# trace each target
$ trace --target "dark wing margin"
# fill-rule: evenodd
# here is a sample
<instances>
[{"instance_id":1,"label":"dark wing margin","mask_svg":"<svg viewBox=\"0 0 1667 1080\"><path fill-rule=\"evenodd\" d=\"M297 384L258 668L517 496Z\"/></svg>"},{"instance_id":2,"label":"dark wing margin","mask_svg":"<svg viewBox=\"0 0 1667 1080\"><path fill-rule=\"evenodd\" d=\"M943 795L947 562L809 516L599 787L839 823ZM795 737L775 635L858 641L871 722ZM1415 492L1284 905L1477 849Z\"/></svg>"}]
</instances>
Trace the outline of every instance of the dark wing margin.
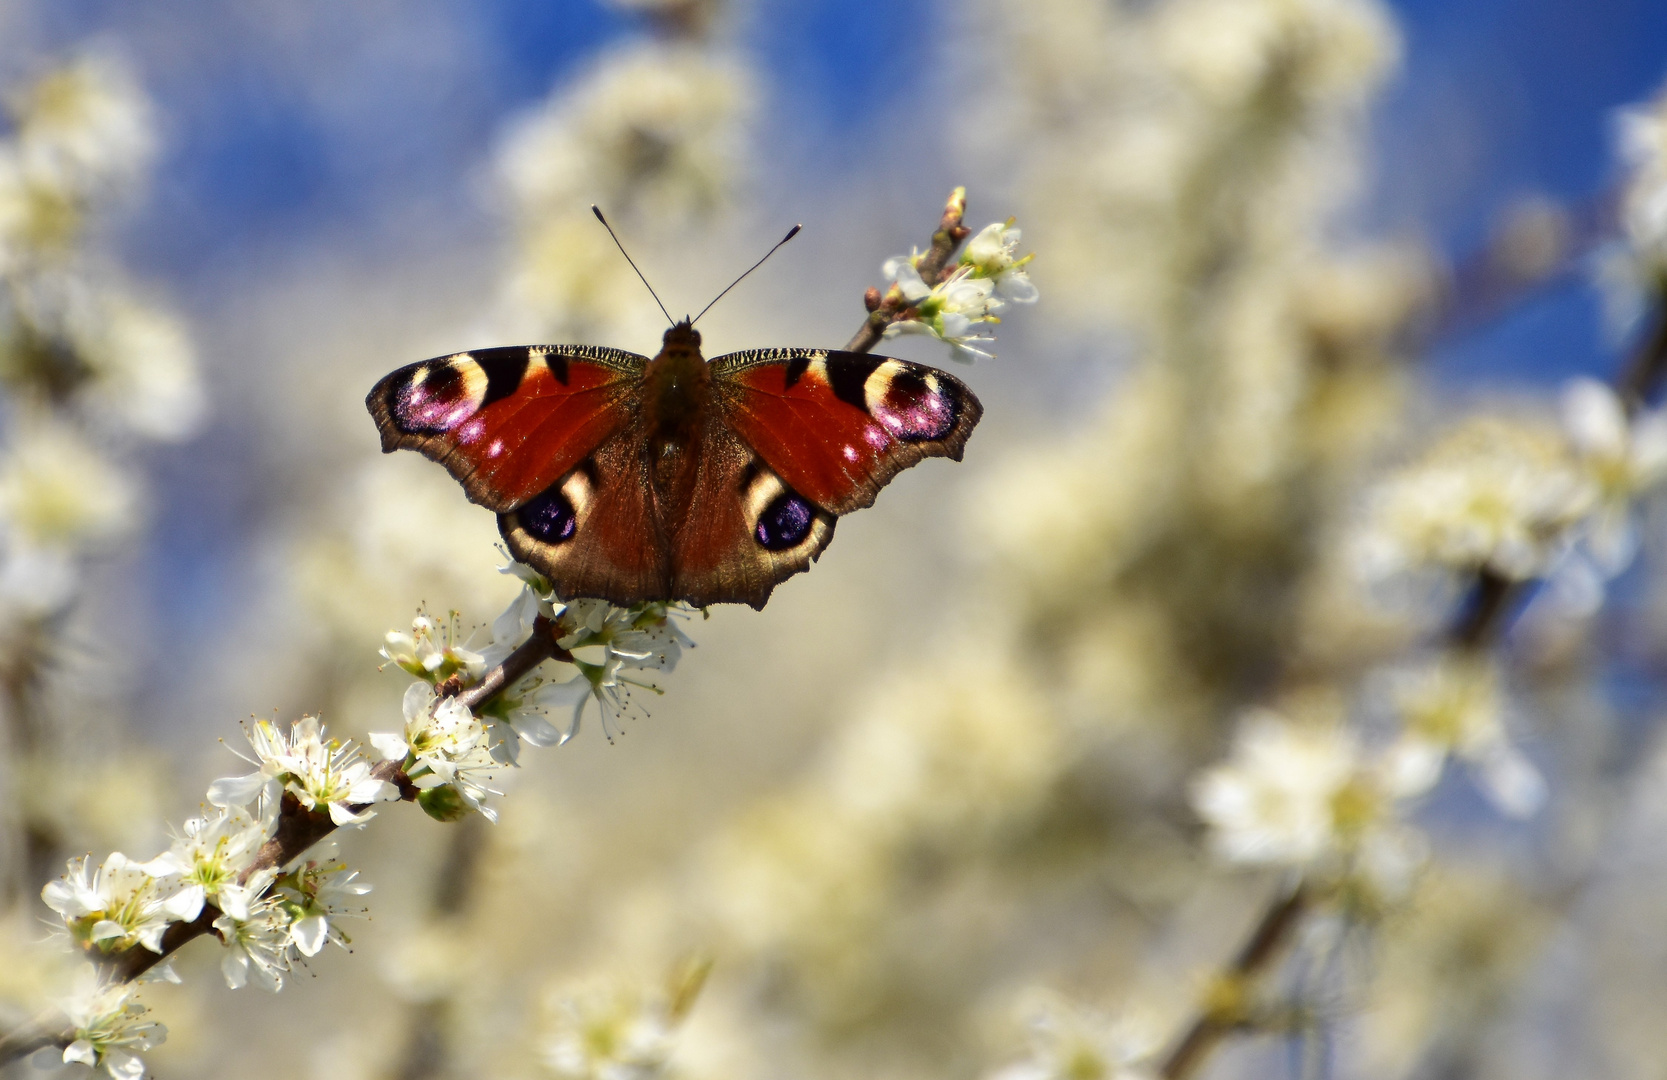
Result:
<instances>
[{"instance_id":1,"label":"dark wing margin","mask_svg":"<svg viewBox=\"0 0 1667 1080\"><path fill-rule=\"evenodd\" d=\"M384 452L412 448L444 466L464 487L469 500L503 514L541 493L619 430L631 411L619 408L637 389L648 358L619 350L589 346L541 345L492 348L439 357L402 367L377 382L365 402L378 427Z\"/></svg>"}]
</instances>

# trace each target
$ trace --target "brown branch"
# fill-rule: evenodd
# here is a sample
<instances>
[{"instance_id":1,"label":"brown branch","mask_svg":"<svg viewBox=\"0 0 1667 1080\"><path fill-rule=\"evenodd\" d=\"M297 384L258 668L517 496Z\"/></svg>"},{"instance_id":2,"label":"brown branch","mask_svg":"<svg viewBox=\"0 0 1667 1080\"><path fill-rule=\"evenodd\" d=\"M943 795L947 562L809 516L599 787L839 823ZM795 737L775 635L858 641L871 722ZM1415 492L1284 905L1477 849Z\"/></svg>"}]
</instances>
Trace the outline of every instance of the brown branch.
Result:
<instances>
[{"instance_id":1,"label":"brown branch","mask_svg":"<svg viewBox=\"0 0 1667 1080\"><path fill-rule=\"evenodd\" d=\"M262 871L283 867L298 858L338 828L327 812L304 808L294 795L286 792L281 799L277 828L238 877L241 885ZM475 685L451 690L473 711L479 709L507 687L512 686L546 659L570 656L557 645L559 626L541 615L535 620L531 636ZM194 920L171 923L163 934L158 952L135 946L117 953L105 954L89 947L89 958L111 982L128 982L139 978L193 940L213 932L213 923L223 912L208 903ZM0 1066L48 1046L65 1046L74 1038L61 1017L56 1021L45 1021L0 1035ZM397 787L402 801L413 801L419 792L397 761L387 760L373 765L371 776ZM372 803L350 807L355 814L369 808Z\"/></svg>"},{"instance_id":2,"label":"brown branch","mask_svg":"<svg viewBox=\"0 0 1667 1080\"><path fill-rule=\"evenodd\" d=\"M1246 1023L1245 995L1249 982L1264 972L1279 955L1310 905L1310 896L1305 886L1300 885L1277 897L1264 913L1252 933L1228 967L1215 977L1209 1004L1199 1012L1161 1064L1158 1075L1168 1080L1179 1080L1192 1075L1219 1042Z\"/></svg>"},{"instance_id":3,"label":"brown branch","mask_svg":"<svg viewBox=\"0 0 1667 1080\"><path fill-rule=\"evenodd\" d=\"M947 199L938 229L934 232L929 250L921 257L917 269L927 286L937 286L953 269L950 260L961 243L971 232L963 223L965 211L965 187L956 187ZM869 289L864 301L870 312L862 327L844 348L851 352L868 352L881 340L887 327L907 313L911 307L894 284L883 296L877 289Z\"/></svg>"}]
</instances>

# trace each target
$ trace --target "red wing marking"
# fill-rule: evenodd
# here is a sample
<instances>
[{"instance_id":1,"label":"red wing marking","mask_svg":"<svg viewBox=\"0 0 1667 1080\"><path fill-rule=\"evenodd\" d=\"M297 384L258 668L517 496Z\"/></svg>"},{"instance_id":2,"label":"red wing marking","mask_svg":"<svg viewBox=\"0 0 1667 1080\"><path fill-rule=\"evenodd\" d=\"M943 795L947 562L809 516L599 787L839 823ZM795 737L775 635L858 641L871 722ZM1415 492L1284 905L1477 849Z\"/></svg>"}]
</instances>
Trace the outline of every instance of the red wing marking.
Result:
<instances>
[{"instance_id":1,"label":"red wing marking","mask_svg":"<svg viewBox=\"0 0 1667 1080\"><path fill-rule=\"evenodd\" d=\"M544 491L622 428L631 410L619 407L637 388L646 358L616 350L577 346L500 347L433 359L399 369L379 382L367 398L367 406L378 424L384 451L411 447L445 466L463 485L471 500L499 512L510 510Z\"/></svg>"},{"instance_id":2,"label":"red wing marking","mask_svg":"<svg viewBox=\"0 0 1667 1080\"><path fill-rule=\"evenodd\" d=\"M871 505L881 487L900 471L931 455L960 459L965 442L982 413L980 403L959 380L934 368L867 354L802 350L769 350L731 354L713 361L714 382L725 420L790 487L833 514L842 514Z\"/></svg>"}]
</instances>

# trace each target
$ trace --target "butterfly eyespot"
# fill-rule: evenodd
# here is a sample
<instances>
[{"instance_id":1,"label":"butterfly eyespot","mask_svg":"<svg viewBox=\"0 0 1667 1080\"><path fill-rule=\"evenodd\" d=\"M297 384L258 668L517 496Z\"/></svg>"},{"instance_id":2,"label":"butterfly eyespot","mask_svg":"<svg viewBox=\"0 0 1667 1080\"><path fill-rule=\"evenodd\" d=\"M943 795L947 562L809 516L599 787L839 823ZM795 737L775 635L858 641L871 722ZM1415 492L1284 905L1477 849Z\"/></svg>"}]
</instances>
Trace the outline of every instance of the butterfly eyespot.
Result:
<instances>
[{"instance_id":1,"label":"butterfly eyespot","mask_svg":"<svg viewBox=\"0 0 1667 1080\"><path fill-rule=\"evenodd\" d=\"M488 388L488 375L465 353L442 361L432 362L417 369L408 379L389 387L388 409L398 429L413 434L436 434L452 431L470 419L480 408Z\"/></svg>"},{"instance_id":2,"label":"butterfly eyespot","mask_svg":"<svg viewBox=\"0 0 1667 1080\"><path fill-rule=\"evenodd\" d=\"M792 492L785 492L766 506L757 523L755 533L758 543L768 551L780 551L797 547L809 536L815 517L815 509L806 499Z\"/></svg>"},{"instance_id":3,"label":"butterfly eyespot","mask_svg":"<svg viewBox=\"0 0 1667 1080\"><path fill-rule=\"evenodd\" d=\"M520 507L516 512L521 527L528 535L545 544L554 545L571 539L577 530L577 514L572 503L559 487L552 487Z\"/></svg>"},{"instance_id":4,"label":"butterfly eyespot","mask_svg":"<svg viewBox=\"0 0 1667 1080\"><path fill-rule=\"evenodd\" d=\"M958 419L958 399L933 375L922 375L906 369L897 361L890 361L870 377L867 388L868 411L895 438L902 442L933 441L944 438L954 429Z\"/></svg>"}]
</instances>

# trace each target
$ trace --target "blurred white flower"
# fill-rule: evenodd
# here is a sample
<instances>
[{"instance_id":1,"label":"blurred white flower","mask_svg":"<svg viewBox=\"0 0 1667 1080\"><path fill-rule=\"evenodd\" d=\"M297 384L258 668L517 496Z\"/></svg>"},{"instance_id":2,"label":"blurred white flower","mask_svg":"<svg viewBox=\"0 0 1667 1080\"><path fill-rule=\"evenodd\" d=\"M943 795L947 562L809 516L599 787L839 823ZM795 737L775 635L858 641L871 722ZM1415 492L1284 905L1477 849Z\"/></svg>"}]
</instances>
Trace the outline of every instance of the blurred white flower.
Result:
<instances>
[{"instance_id":1,"label":"blurred white flower","mask_svg":"<svg viewBox=\"0 0 1667 1080\"><path fill-rule=\"evenodd\" d=\"M1571 540L1570 532L1594 507L1599 492L1557 433L1485 416L1469 421L1439 441L1422 459L1385 480L1373 494L1366 531L1357 548L1368 574L1375 576L1428 566L1471 572L1486 568L1509 579L1522 579L1543 574Z\"/></svg>"},{"instance_id":2,"label":"blurred white flower","mask_svg":"<svg viewBox=\"0 0 1667 1080\"><path fill-rule=\"evenodd\" d=\"M968 240L960 256L960 264L970 267L973 278L988 279L994 283L995 294L1003 300L1016 303L1034 303L1039 295L1025 268L1034 255L1015 259L1014 255L1021 236L1021 230L1012 226L1013 218L1005 222L992 223Z\"/></svg>"},{"instance_id":3,"label":"blurred white flower","mask_svg":"<svg viewBox=\"0 0 1667 1080\"><path fill-rule=\"evenodd\" d=\"M1587 377L1570 381L1561 397L1564 425L1579 462L1585 469L1597 493L1596 507L1586 522L1584 539L1596 567L1612 577L1631 564L1637 548L1633 501L1667 480L1667 416L1657 409L1629 420L1621 401L1611 387Z\"/></svg>"},{"instance_id":4,"label":"blurred white flower","mask_svg":"<svg viewBox=\"0 0 1667 1080\"><path fill-rule=\"evenodd\" d=\"M109 53L92 53L71 64L53 70L8 104L17 126L15 141L22 168L32 180L74 192L83 199L115 187L131 185L153 157L155 142L149 104L124 63Z\"/></svg>"},{"instance_id":5,"label":"blurred white flower","mask_svg":"<svg viewBox=\"0 0 1667 1080\"><path fill-rule=\"evenodd\" d=\"M195 918L202 906L201 893L180 889L170 866L158 862L137 863L117 851L95 867L87 855L70 860L66 874L42 888L42 901L62 916L74 939L80 944L90 944L107 953L141 945L153 952L161 952L161 937L171 922Z\"/></svg>"},{"instance_id":6,"label":"blurred white flower","mask_svg":"<svg viewBox=\"0 0 1667 1080\"><path fill-rule=\"evenodd\" d=\"M269 806L283 790L294 794L306 809L327 811L336 826L361 825L375 815L368 804L398 799L398 788L371 775L371 765L362 759L352 744L324 739L324 729L317 717L306 716L295 722L286 733L264 719L255 723L247 732L255 757L247 759L259 767L255 773L219 779L209 788L208 800L216 806L245 806L263 796Z\"/></svg>"},{"instance_id":7,"label":"blurred white flower","mask_svg":"<svg viewBox=\"0 0 1667 1080\"><path fill-rule=\"evenodd\" d=\"M1240 722L1230 761L1204 770L1191 785L1192 806L1210 827L1209 843L1221 858L1233 863L1285 866L1357 873L1387 894L1404 892L1419 857L1419 842L1399 823L1394 791L1385 775L1370 763L1355 735L1339 723L1294 721L1265 708L1250 710Z\"/></svg>"},{"instance_id":8,"label":"blurred white flower","mask_svg":"<svg viewBox=\"0 0 1667 1080\"><path fill-rule=\"evenodd\" d=\"M649 1080L662 1074L674 1044L674 1024L662 1002L619 986L597 986L553 995L550 1004L551 1021L543 1041L542 1058L549 1071L561 1080Z\"/></svg>"},{"instance_id":9,"label":"blurred white flower","mask_svg":"<svg viewBox=\"0 0 1667 1080\"><path fill-rule=\"evenodd\" d=\"M994 1074L991 1080L1142 1080L1153 1075L1152 1058L1161 1050L1164 1033L1151 1017L1133 1015L1114 1017L1051 993L1035 992L1025 1006L1029 1053L1025 1060L1006 1067Z\"/></svg>"},{"instance_id":10,"label":"blurred white flower","mask_svg":"<svg viewBox=\"0 0 1667 1080\"><path fill-rule=\"evenodd\" d=\"M1612 322L1622 331L1628 330L1649 305L1660 303L1667 290L1667 91L1661 92L1652 102L1619 111L1615 125L1618 152L1628 176L1619 207L1623 238L1604 252L1598 263L1599 281L1604 288Z\"/></svg>"},{"instance_id":11,"label":"blurred white flower","mask_svg":"<svg viewBox=\"0 0 1667 1080\"><path fill-rule=\"evenodd\" d=\"M1420 795L1434 785L1448 756L1455 756L1471 765L1484 792L1502 812L1520 818L1537 811L1546 794L1545 782L1534 767L1508 739L1504 725L1505 703L1498 666L1490 657L1451 653L1431 663L1392 674L1388 691L1404 726L1401 734L1385 755L1385 769L1400 797Z\"/></svg>"},{"instance_id":12,"label":"blurred white flower","mask_svg":"<svg viewBox=\"0 0 1667 1080\"><path fill-rule=\"evenodd\" d=\"M207 405L197 373L194 349L180 322L157 309L117 296L100 303L96 324L78 334L79 354L89 371L88 383L78 391L96 410L116 418L140 436L163 441L178 441L196 432Z\"/></svg>"},{"instance_id":13,"label":"blurred white flower","mask_svg":"<svg viewBox=\"0 0 1667 1080\"><path fill-rule=\"evenodd\" d=\"M130 477L108 461L69 425L36 417L13 426L11 444L0 458L0 533L5 547L0 569L0 595L29 610L48 611L60 606L72 595L78 581L78 559L88 548L107 543L126 533L135 523L139 498Z\"/></svg>"},{"instance_id":14,"label":"blurred white flower","mask_svg":"<svg viewBox=\"0 0 1667 1080\"><path fill-rule=\"evenodd\" d=\"M80 1063L95 1068L101 1066L116 1080L138 1080L145 1075L145 1065L135 1052L147 1051L165 1041L168 1030L162 1024L142 1019L149 1011L135 1001L136 986L117 983L92 986L61 1005L73 1031L73 1039L61 1054L64 1063Z\"/></svg>"}]
</instances>

